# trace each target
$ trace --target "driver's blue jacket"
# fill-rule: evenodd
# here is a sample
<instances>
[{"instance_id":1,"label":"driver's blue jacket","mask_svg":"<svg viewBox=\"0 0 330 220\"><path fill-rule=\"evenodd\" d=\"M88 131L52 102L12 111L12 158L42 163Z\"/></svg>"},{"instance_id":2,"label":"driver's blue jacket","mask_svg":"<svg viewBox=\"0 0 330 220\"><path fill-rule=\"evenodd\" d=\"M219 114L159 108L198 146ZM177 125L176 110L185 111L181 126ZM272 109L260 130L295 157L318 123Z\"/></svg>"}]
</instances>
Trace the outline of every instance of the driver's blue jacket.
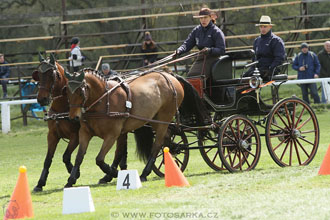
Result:
<instances>
[{"instance_id":1,"label":"driver's blue jacket","mask_svg":"<svg viewBox=\"0 0 330 220\"><path fill-rule=\"evenodd\" d=\"M188 37L183 44L179 47L177 51L179 55L190 51L195 45L200 50L201 50L206 47L211 49L209 54L212 56L220 56L225 54L225 37L222 31L211 21L208 25L209 26L204 27L201 25L196 26L189 35Z\"/></svg>"}]
</instances>

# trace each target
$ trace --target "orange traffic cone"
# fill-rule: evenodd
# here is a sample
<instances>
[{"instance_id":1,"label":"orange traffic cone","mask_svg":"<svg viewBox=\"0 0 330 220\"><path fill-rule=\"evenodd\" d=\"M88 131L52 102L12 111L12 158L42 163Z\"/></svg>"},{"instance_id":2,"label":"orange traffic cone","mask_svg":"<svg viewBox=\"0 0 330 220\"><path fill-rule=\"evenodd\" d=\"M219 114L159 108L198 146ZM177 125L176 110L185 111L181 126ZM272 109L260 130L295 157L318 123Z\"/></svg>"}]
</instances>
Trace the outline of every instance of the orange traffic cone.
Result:
<instances>
[{"instance_id":1,"label":"orange traffic cone","mask_svg":"<svg viewBox=\"0 0 330 220\"><path fill-rule=\"evenodd\" d=\"M29 218L33 217L33 212L31 196L29 189L26 171L26 167L22 165L19 169L20 174L15 188L6 211L4 218L4 220L10 219Z\"/></svg>"},{"instance_id":2,"label":"orange traffic cone","mask_svg":"<svg viewBox=\"0 0 330 220\"><path fill-rule=\"evenodd\" d=\"M330 144L325 155L319 171L318 174L321 175L329 175L330 173Z\"/></svg>"},{"instance_id":3,"label":"orange traffic cone","mask_svg":"<svg viewBox=\"0 0 330 220\"><path fill-rule=\"evenodd\" d=\"M180 169L174 161L170 153L169 152L169 148L167 147L164 148L165 166L165 185L168 187L175 186L179 186L181 187L186 186L190 186L189 182L187 180Z\"/></svg>"}]
</instances>

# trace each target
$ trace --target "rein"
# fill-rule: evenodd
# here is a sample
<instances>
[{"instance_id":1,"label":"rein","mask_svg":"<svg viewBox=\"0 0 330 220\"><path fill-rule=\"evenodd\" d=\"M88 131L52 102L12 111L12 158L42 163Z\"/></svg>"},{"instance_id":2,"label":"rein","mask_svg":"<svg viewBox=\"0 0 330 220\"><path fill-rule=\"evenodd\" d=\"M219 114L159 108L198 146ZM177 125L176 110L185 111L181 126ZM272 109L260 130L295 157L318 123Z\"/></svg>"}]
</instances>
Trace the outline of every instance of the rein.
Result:
<instances>
[{"instance_id":1,"label":"rein","mask_svg":"<svg viewBox=\"0 0 330 220\"><path fill-rule=\"evenodd\" d=\"M162 59L151 64L150 65L134 69L129 72L126 72L126 74L128 74L141 69L145 69L146 67L153 66L155 67L153 67L147 70L146 70L133 75L137 76L137 77L145 74L156 70L156 69L160 68L169 64L175 64L178 62L196 57L201 53L203 53L203 50L197 52L195 52L180 58L167 62L169 60L173 59L173 55L175 54L172 54ZM160 64L156 66L154 66L156 64Z\"/></svg>"}]
</instances>

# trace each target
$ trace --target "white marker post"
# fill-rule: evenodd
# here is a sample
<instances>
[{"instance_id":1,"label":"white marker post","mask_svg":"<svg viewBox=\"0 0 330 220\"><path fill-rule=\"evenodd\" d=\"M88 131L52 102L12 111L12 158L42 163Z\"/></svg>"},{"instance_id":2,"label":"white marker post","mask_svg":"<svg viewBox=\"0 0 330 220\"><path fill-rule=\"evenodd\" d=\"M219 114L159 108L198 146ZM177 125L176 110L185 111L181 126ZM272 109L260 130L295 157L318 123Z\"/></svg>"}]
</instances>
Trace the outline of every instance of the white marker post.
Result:
<instances>
[{"instance_id":1,"label":"white marker post","mask_svg":"<svg viewBox=\"0 0 330 220\"><path fill-rule=\"evenodd\" d=\"M91 195L90 188L88 187L75 187L71 188L64 188L63 201L63 208L62 213L65 214L81 213L86 212L93 212L96 210L95 209Z\"/></svg>"},{"instance_id":2,"label":"white marker post","mask_svg":"<svg viewBox=\"0 0 330 220\"><path fill-rule=\"evenodd\" d=\"M116 189L118 190L125 189L125 190L130 189L137 189L141 187L142 187L142 185L137 170L122 170L118 172L117 185Z\"/></svg>"}]
</instances>

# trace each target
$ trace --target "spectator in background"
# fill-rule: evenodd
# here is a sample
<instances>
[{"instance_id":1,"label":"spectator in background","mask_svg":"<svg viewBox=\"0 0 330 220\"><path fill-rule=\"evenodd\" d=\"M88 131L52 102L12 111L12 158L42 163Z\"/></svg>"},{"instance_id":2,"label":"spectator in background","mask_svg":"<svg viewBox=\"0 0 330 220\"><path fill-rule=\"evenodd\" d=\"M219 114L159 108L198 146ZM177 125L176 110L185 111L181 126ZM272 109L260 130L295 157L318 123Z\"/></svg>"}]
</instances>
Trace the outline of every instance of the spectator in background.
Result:
<instances>
[{"instance_id":1,"label":"spectator in background","mask_svg":"<svg viewBox=\"0 0 330 220\"><path fill-rule=\"evenodd\" d=\"M80 50L80 41L78 37L73 37L71 41L71 55L69 59L70 59L70 63L71 71L78 72L82 65L83 65L83 62L85 59L84 55L83 57Z\"/></svg>"},{"instance_id":2,"label":"spectator in background","mask_svg":"<svg viewBox=\"0 0 330 220\"><path fill-rule=\"evenodd\" d=\"M110 69L110 65L107 63L103 63L101 67L103 76L107 79L116 75L117 75L119 74L115 71Z\"/></svg>"},{"instance_id":3,"label":"spectator in background","mask_svg":"<svg viewBox=\"0 0 330 220\"><path fill-rule=\"evenodd\" d=\"M283 40L272 32L272 27L275 25L271 23L271 17L264 15L262 15L258 24L255 25L259 27L260 32L260 36L256 38L253 45L253 49L255 52L256 57L252 60L260 62L255 66L259 69L261 77L265 79L265 80L269 79L272 75L275 68L276 67L282 64L285 59L286 54L285 53L285 48ZM251 67L245 74L244 72L244 77L252 76L254 71L255 67Z\"/></svg>"},{"instance_id":4,"label":"spectator in background","mask_svg":"<svg viewBox=\"0 0 330 220\"><path fill-rule=\"evenodd\" d=\"M310 51L309 52L309 47L307 43L302 43L301 46L301 51L295 58L292 65L293 69L297 70L298 72L298 79L310 79L317 78L319 77L320 69L320 64L318 58L314 52ZM309 83L307 84L300 84L304 102L305 100L308 104L310 103L308 93L308 88L314 100L314 103L320 103L320 99L318 94L317 87L316 83Z\"/></svg>"},{"instance_id":5,"label":"spectator in background","mask_svg":"<svg viewBox=\"0 0 330 220\"><path fill-rule=\"evenodd\" d=\"M158 51L156 43L153 41L151 36L150 32L145 32L144 40L142 44L142 53L154 53ZM146 66L156 61L158 55L157 54L153 54L147 55L147 54L143 56L143 66Z\"/></svg>"},{"instance_id":6,"label":"spectator in background","mask_svg":"<svg viewBox=\"0 0 330 220\"><path fill-rule=\"evenodd\" d=\"M7 83L9 81L4 79L9 78L10 73L10 69L9 66L0 66L0 76L3 93L3 98L7 98ZM0 53L0 65L3 64L8 64L8 62L6 62L4 58L4 54Z\"/></svg>"},{"instance_id":7,"label":"spectator in background","mask_svg":"<svg viewBox=\"0 0 330 220\"><path fill-rule=\"evenodd\" d=\"M321 66L320 71L320 78L326 78L330 77L330 41L326 41L324 45L324 49L318 53L318 58ZM322 103L326 103L325 95L322 86Z\"/></svg>"}]
</instances>

